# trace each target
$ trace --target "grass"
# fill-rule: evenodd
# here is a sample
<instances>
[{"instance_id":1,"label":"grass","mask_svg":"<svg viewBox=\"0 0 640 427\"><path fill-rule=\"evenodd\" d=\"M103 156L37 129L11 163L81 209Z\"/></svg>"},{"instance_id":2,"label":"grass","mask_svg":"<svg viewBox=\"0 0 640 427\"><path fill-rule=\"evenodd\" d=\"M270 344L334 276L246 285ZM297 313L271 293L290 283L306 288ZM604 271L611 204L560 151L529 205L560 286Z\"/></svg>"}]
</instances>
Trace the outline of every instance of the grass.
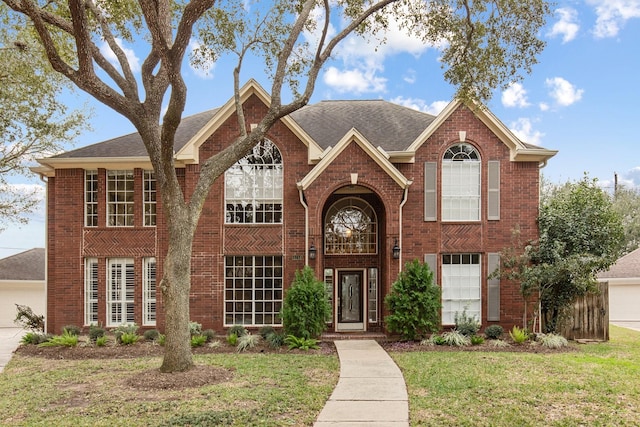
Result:
<instances>
[{"instance_id":1,"label":"grass","mask_svg":"<svg viewBox=\"0 0 640 427\"><path fill-rule=\"evenodd\" d=\"M161 359L156 357L121 360L50 360L16 354L0 376L0 425L110 426L187 425L283 426L290 425L312 425L337 383L339 367L337 357L325 355L266 354L243 354L195 355L196 364L203 365L209 364L233 370L233 380L194 389L141 391L131 388L124 384L127 378L138 375L160 366Z\"/></svg>"},{"instance_id":2,"label":"grass","mask_svg":"<svg viewBox=\"0 0 640 427\"><path fill-rule=\"evenodd\" d=\"M580 345L577 352L545 354L495 352L420 352L392 353L392 356L403 372L409 393L410 419L412 426L625 426L637 426L640 416L640 333L611 325L611 341L607 343Z\"/></svg>"}]
</instances>

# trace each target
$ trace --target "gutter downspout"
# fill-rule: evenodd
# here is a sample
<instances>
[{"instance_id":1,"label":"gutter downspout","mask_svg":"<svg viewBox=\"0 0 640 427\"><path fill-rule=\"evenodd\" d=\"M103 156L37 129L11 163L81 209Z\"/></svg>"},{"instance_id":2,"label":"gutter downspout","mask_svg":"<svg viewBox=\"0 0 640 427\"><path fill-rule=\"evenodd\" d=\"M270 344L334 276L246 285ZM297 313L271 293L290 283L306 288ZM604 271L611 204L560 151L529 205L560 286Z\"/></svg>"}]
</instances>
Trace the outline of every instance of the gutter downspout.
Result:
<instances>
[{"instance_id":1,"label":"gutter downspout","mask_svg":"<svg viewBox=\"0 0 640 427\"><path fill-rule=\"evenodd\" d=\"M304 194L302 186L298 183L297 185L299 193L300 203L304 207L305 213L305 250L304 248L305 256L305 265L309 266L309 258L308 260L309 252L308 250L309 246L309 229L308 206L304 199Z\"/></svg>"},{"instance_id":2,"label":"gutter downspout","mask_svg":"<svg viewBox=\"0 0 640 427\"><path fill-rule=\"evenodd\" d=\"M39 174L40 179L45 185L45 276L44 280L45 284L45 298L44 315L45 319L44 330L45 334L47 333L48 327L47 329L48 317L47 313L48 307L48 218L49 220L48 211L48 181L43 174Z\"/></svg>"}]
</instances>

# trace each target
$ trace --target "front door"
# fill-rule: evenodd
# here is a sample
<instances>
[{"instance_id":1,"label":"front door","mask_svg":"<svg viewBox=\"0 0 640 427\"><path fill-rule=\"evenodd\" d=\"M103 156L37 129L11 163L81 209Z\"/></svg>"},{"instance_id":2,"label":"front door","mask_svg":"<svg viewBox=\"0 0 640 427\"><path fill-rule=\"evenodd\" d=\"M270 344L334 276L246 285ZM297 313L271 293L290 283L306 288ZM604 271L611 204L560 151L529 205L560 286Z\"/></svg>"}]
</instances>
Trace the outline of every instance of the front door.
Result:
<instances>
[{"instance_id":1,"label":"front door","mask_svg":"<svg viewBox=\"0 0 640 427\"><path fill-rule=\"evenodd\" d=\"M338 319L337 329L342 331L351 330L364 330L363 311L364 302L363 287L363 271L345 271L338 274L338 311L337 315Z\"/></svg>"}]
</instances>

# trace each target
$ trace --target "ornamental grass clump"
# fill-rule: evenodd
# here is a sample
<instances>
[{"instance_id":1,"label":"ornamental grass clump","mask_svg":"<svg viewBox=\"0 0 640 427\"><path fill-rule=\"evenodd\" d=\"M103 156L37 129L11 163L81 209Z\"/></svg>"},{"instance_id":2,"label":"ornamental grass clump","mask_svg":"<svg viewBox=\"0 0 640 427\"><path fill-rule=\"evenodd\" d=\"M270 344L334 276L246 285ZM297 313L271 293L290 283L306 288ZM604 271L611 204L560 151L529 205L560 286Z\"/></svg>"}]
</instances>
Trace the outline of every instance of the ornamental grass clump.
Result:
<instances>
[{"instance_id":1,"label":"ornamental grass clump","mask_svg":"<svg viewBox=\"0 0 640 427\"><path fill-rule=\"evenodd\" d=\"M471 344L470 338L466 336L455 330L443 333L442 336L446 345L453 346L461 347L463 346L467 346Z\"/></svg>"},{"instance_id":2,"label":"ornamental grass clump","mask_svg":"<svg viewBox=\"0 0 640 427\"><path fill-rule=\"evenodd\" d=\"M536 334L536 341L540 343L542 346L553 349L557 349L562 348L568 346L568 342L566 338L558 334L552 333L547 334Z\"/></svg>"}]
</instances>

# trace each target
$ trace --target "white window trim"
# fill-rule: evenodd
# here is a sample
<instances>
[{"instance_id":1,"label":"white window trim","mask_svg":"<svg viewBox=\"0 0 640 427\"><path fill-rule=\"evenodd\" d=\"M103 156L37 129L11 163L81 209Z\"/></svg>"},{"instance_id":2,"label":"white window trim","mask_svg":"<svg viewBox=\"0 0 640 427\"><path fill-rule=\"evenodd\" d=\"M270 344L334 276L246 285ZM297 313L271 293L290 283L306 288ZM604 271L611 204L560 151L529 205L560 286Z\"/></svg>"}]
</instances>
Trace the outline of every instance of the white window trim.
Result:
<instances>
[{"instance_id":1,"label":"white window trim","mask_svg":"<svg viewBox=\"0 0 640 427\"><path fill-rule=\"evenodd\" d=\"M121 325L134 323L135 319L135 285L134 260L127 258L113 258L107 260L107 284L106 288L107 296L106 300L107 304L107 327L116 327ZM120 268L120 275L116 278L119 283L112 282L112 272L115 267ZM118 306L120 309L120 318L113 320L114 310Z\"/></svg>"},{"instance_id":2,"label":"white window trim","mask_svg":"<svg viewBox=\"0 0 640 427\"><path fill-rule=\"evenodd\" d=\"M150 170L143 170L143 183L142 187L143 195L142 199L143 207L143 225L146 227L155 227L157 223L157 184L154 171ZM147 214L147 206L154 206L154 214ZM153 190L147 190L147 184L153 183ZM151 195L153 193L153 200L147 200L147 197ZM149 219L153 218L153 223L151 224Z\"/></svg>"},{"instance_id":3,"label":"white window trim","mask_svg":"<svg viewBox=\"0 0 640 427\"><path fill-rule=\"evenodd\" d=\"M98 174L97 170L85 170L84 191L84 223L85 227L98 227L98 191L97 187L98 179ZM89 215L88 210L89 205L94 206L94 213L92 214L92 218L95 218L95 224L89 224ZM89 191L88 186L89 182L95 182L97 189ZM94 201L89 201L88 194L92 192Z\"/></svg>"}]
</instances>

